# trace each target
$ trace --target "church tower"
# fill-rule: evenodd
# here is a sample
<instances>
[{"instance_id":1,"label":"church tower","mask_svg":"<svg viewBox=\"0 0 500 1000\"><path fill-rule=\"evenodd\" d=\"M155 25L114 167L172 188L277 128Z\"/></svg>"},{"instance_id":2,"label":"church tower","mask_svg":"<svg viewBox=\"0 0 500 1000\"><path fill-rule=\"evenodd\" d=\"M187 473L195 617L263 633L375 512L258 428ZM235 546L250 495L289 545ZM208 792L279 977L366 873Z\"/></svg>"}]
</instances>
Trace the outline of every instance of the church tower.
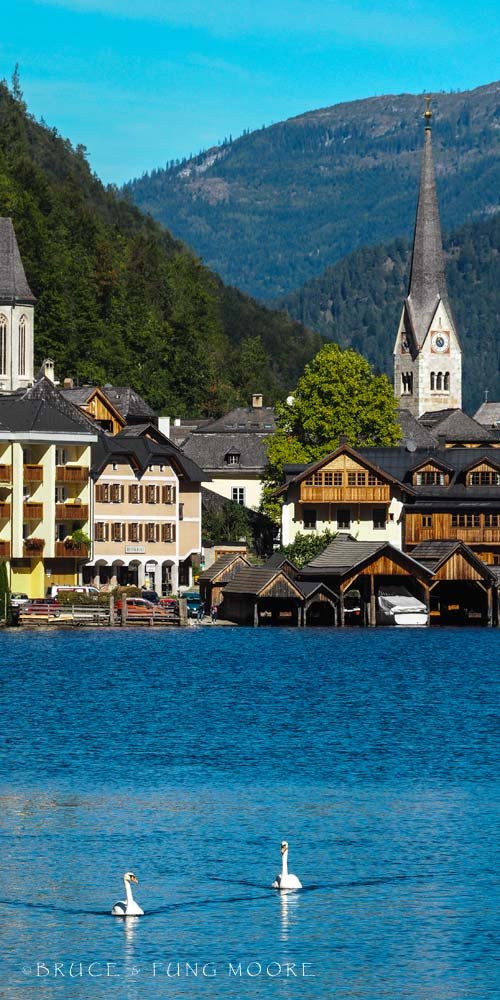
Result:
<instances>
[{"instance_id":1,"label":"church tower","mask_svg":"<svg viewBox=\"0 0 500 1000\"><path fill-rule=\"evenodd\" d=\"M417 418L426 412L462 407L461 349L455 328L448 299L432 150L430 98L426 98L425 125L425 138L421 169L420 186L413 243L409 288L404 303L394 350L394 388L400 407L407 409Z\"/></svg>"},{"instance_id":2,"label":"church tower","mask_svg":"<svg viewBox=\"0 0 500 1000\"><path fill-rule=\"evenodd\" d=\"M11 392L21 388L26 388L33 383L34 347L34 306L36 300L28 285L17 242L12 220L8 218L0 218L0 391Z\"/></svg>"}]
</instances>

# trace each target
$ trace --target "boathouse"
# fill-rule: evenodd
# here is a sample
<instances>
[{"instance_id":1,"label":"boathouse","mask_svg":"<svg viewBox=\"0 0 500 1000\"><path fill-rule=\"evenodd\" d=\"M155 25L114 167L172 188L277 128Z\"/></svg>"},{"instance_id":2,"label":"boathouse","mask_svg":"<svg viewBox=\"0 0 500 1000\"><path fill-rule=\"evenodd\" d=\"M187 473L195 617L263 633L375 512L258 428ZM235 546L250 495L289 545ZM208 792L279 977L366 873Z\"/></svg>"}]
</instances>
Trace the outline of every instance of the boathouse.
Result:
<instances>
[{"instance_id":1,"label":"boathouse","mask_svg":"<svg viewBox=\"0 0 500 1000\"><path fill-rule=\"evenodd\" d=\"M260 567L241 568L225 587L221 615L230 621L243 625L277 625L296 626L302 624L302 611L304 603L304 595L299 584L291 579L282 569Z\"/></svg>"},{"instance_id":2,"label":"boathouse","mask_svg":"<svg viewBox=\"0 0 500 1000\"><path fill-rule=\"evenodd\" d=\"M213 605L220 606L226 586L241 569L250 567L250 563L241 552L233 552L219 557L214 563L200 574L198 579L200 591L200 595L205 612L208 613Z\"/></svg>"},{"instance_id":3,"label":"boathouse","mask_svg":"<svg viewBox=\"0 0 500 1000\"><path fill-rule=\"evenodd\" d=\"M429 604L431 621L437 624L450 625L490 625L499 623L498 592L498 571L500 567L487 565L464 541L429 541L418 544L412 551L412 557L432 571L433 578L429 588Z\"/></svg>"}]
</instances>

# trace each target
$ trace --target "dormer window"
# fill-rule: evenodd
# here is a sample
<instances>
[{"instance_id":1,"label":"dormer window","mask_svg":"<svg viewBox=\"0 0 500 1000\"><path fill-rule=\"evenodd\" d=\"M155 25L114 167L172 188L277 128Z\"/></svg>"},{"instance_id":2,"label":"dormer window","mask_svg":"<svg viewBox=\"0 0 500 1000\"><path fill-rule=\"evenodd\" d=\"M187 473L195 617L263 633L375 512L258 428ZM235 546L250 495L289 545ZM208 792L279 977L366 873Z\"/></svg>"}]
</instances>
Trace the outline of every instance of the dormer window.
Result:
<instances>
[{"instance_id":1,"label":"dormer window","mask_svg":"<svg viewBox=\"0 0 500 1000\"><path fill-rule=\"evenodd\" d=\"M228 465L239 465L240 463L241 454L235 451L231 451L225 454L225 463Z\"/></svg>"},{"instance_id":2,"label":"dormer window","mask_svg":"<svg viewBox=\"0 0 500 1000\"><path fill-rule=\"evenodd\" d=\"M500 472L492 470L477 470L470 473L467 478L467 486L496 486L500 485Z\"/></svg>"},{"instance_id":3,"label":"dormer window","mask_svg":"<svg viewBox=\"0 0 500 1000\"><path fill-rule=\"evenodd\" d=\"M448 486L448 476L444 471L437 469L424 469L414 473L413 484L417 486Z\"/></svg>"}]
</instances>

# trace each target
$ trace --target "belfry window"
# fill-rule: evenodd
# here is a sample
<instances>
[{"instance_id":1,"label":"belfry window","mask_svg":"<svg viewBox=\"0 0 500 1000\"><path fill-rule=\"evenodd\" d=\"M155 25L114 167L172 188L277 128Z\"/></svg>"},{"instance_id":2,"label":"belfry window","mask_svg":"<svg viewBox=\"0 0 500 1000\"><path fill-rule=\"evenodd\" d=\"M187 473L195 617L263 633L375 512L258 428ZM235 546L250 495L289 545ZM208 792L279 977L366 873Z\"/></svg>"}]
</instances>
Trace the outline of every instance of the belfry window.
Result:
<instances>
[{"instance_id":1,"label":"belfry window","mask_svg":"<svg viewBox=\"0 0 500 1000\"><path fill-rule=\"evenodd\" d=\"M23 315L20 319L19 324L18 358L18 372L19 376L24 376L26 373L26 324L27 326L26 316Z\"/></svg>"},{"instance_id":2,"label":"belfry window","mask_svg":"<svg viewBox=\"0 0 500 1000\"><path fill-rule=\"evenodd\" d=\"M409 372L403 372L401 376L401 390L402 394L407 395L413 394L413 373Z\"/></svg>"},{"instance_id":3,"label":"belfry window","mask_svg":"<svg viewBox=\"0 0 500 1000\"><path fill-rule=\"evenodd\" d=\"M443 390L448 393L450 390L450 376L449 372L448 372L444 374Z\"/></svg>"},{"instance_id":4,"label":"belfry window","mask_svg":"<svg viewBox=\"0 0 500 1000\"><path fill-rule=\"evenodd\" d=\"M7 372L7 320L4 315L0 315L0 375L5 375Z\"/></svg>"},{"instance_id":5,"label":"belfry window","mask_svg":"<svg viewBox=\"0 0 500 1000\"><path fill-rule=\"evenodd\" d=\"M437 391L442 391L443 387L443 373L439 371L436 377L436 387Z\"/></svg>"},{"instance_id":6,"label":"belfry window","mask_svg":"<svg viewBox=\"0 0 500 1000\"><path fill-rule=\"evenodd\" d=\"M435 373L431 371L430 376L430 390L433 391L435 390L435 380L436 382Z\"/></svg>"}]
</instances>

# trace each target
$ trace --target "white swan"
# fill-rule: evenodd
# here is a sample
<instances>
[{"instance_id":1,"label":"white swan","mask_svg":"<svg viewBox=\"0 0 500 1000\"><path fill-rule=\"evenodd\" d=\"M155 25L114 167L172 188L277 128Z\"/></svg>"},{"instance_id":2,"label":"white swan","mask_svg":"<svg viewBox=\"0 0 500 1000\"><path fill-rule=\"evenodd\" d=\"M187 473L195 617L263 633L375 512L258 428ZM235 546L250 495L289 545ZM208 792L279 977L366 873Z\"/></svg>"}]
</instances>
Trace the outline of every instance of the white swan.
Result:
<instances>
[{"instance_id":1,"label":"white swan","mask_svg":"<svg viewBox=\"0 0 500 1000\"><path fill-rule=\"evenodd\" d=\"M288 873L288 842L284 840L281 844L282 866L281 873L277 875L275 880L272 884L272 888L281 889L299 889L303 887L297 876Z\"/></svg>"},{"instance_id":2,"label":"white swan","mask_svg":"<svg viewBox=\"0 0 500 1000\"><path fill-rule=\"evenodd\" d=\"M130 872L126 872L123 877L127 900L117 902L113 907L111 913L118 916L135 916L144 915L144 912L134 900L131 888L131 882L138 884L138 880L134 873Z\"/></svg>"}]
</instances>

